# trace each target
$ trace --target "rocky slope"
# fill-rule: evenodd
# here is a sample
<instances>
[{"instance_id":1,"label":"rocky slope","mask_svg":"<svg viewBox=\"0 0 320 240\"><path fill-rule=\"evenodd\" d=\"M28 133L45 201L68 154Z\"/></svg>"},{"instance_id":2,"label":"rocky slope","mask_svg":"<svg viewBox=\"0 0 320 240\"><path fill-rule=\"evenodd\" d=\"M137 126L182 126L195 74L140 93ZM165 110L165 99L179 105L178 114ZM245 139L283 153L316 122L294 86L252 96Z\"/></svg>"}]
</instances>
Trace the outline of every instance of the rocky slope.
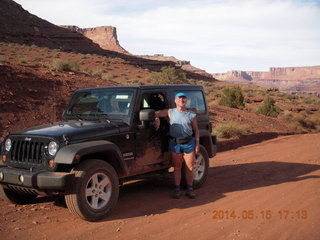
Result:
<instances>
[{"instance_id":1,"label":"rocky slope","mask_svg":"<svg viewBox=\"0 0 320 240\"><path fill-rule=\"evenodd\" d=\"M101 53L101 47L79 33L70 31L67 29L62 28L48 22L31 14L25 10L18 4L10 0L0 0L0 42L10 42L31 45L33 44L39 46L60 49L64 51L69 51L87 53Z\"/></svg>"},{"instance_id":2,"label":"rocky slope","mask_svg":"<svg viewBox=\"0 0 320 240\"><path fill-rule=\"evenodd\" d=\"M308 66L304 67L273 67L267 72L240 71L230 71L226 73L221 73L213 74L213 77L219 80L235 83L255 84L263 87L272 88L277 88L282 91L288 92L299 93L307 93L316 95L320 95L320 66Z\"/></svg>"}]
</instances>

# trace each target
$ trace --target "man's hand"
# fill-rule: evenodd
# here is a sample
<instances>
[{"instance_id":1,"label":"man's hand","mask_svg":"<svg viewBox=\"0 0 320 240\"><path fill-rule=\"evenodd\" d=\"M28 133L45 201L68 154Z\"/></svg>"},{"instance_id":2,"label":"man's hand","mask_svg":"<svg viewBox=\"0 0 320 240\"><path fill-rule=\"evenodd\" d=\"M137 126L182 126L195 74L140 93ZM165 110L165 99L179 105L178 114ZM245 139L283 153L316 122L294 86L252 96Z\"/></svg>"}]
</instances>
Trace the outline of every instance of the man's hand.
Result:
<instances>
[{"instance_id":1,"label":"man's hand","mask_svg":"<svg viewBox=\"0 0 320 240\"><path fill-rule=\"evenodd\" d=\"M157 131L160 127L160 119L157 117L156 117L154 122L154 126Z\"/></svg>"},{"instance_id":2,"label":"man's hand","mask_svg":"<svg viewBox=\"0 0 320 240\"><path fill-rule=\"evenodd\" d=\"M196 144L195 149L195 155L198 155L199 151L199 144Z\"/></svg>"}]
</instances>

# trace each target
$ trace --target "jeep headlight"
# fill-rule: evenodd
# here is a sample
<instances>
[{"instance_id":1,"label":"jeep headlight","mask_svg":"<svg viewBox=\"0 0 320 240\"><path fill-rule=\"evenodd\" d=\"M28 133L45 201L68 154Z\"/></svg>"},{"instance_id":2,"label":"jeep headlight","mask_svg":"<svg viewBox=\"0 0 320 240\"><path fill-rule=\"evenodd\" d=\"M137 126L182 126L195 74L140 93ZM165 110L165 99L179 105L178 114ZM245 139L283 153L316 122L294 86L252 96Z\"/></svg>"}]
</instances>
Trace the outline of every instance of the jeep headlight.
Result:
<instances>
[{"instance_id":1,"label":"jeep headlight","mask_svg":"<svg viewBox=\"0 0 320 240\"><path fill-rule=\"evenodd\" d=\"M8 138L7 140L6 138L5 145L5 150L9 152L10 151L12 146L12 142L10 138Z\"/></svg>"},{"instance_id":2,"label":"jeep headlight","mask_svg":"<svg viewBox=\"0 0 320 240\"><path fill-rule=\"evenodd\" d=\"M52 141L51 141L48 146L48 153L52 156L54 156L57 152L58 148L58 144L56 142Z\"/></svg>"}]
</instances>

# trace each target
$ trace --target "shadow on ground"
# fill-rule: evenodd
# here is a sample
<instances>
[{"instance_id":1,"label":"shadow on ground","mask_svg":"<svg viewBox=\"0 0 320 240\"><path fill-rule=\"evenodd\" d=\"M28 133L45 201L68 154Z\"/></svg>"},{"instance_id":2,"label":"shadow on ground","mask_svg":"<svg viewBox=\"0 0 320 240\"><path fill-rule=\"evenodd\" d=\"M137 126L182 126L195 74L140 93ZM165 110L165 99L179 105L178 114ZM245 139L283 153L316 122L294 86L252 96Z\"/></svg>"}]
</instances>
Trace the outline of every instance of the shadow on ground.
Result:
<instances>
[{"instance_id":1,"label":"shadow on ground","mask_svg":"<svg viewBox=\"0 0 320 240\"><path fill-rule=\"evenodd\" d=\"M201 205L213 202L225 197L226 194L231 192L254 189L285 183L301 181L314 178L320 178L319 174L304 176L320 169L320 165L282 162L266 162L239 164L213 167L209 169L208 178L206 183L202 188L195 190L197 197L196 199L189 199L183 195L179 200L170 198L173 187L173 175L170 174L166 176L158 175L141 180L139 180L124 184L121 188L118 202L116 207L107 218L101 221L106 221L144 216L154 214L161 214L169 211L173 209L183 209ZM56 206L66 208L63 196L55 197L39 197L30 204L48 202L53 201Z\"/></svg>"},{"instance_id":2,"label":"shadow on ground","mask_svg":"<svg viewBox=\"0 0 320 240\"><path fill-rule=\"evenodd\" d=\"M102 221L106 221L144 216L154 214L161 214L176 208L181 209L197 206L213 202L224 197L228 193L236 191L255 189L284 183L302 181L306 179L320 178L320 175L306 175L320 169L320 165L279 162L272 162L267 162L251 163L221 166L210 168L209 171L207 182L202 188L196 190L197 198L193 200L183 196L179 200L170 198L172 191L173 175L163 176L159 175L142 180L128 183L121 187L119 199L116 207L110 215ZM63 197L40 197L33 203L47 202L54 201L55 205L66 208Z\"/></svg>"}]
</instances>

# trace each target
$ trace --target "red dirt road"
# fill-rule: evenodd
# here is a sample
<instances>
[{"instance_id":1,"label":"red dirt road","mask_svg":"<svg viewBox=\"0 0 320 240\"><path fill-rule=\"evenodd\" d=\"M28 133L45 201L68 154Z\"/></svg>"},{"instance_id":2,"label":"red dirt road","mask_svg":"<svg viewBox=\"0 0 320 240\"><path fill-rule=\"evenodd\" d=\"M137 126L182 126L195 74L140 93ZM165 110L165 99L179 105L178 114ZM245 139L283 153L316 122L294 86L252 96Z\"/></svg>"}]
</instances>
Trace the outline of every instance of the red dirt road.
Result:
<instances>
[{"instance_id":1,"label":"red dirt road","mask_svg":"<svg viewBox=\"0 0 320 240\"><path fill-rule=\"evenodd\" d=\"M84 221L71 216L65 206L63 198L50 198L46 197L38 198L38 203L20 206L0 201L0 233L1 239L77 239L81 240L88 239L167 239L293 239L320 239L320 134L310 134L281 137L260 143L239 148L235 150L218 153L216 157L211 159L208 181L203 188L196 190L197 198L193 200L183 197L178 200L170 198L172 178L164 177L157 177L143 181L127 184L121 188L119 201L115 210L104 221L93 223Z\"/></svg>"}]
</instances>

